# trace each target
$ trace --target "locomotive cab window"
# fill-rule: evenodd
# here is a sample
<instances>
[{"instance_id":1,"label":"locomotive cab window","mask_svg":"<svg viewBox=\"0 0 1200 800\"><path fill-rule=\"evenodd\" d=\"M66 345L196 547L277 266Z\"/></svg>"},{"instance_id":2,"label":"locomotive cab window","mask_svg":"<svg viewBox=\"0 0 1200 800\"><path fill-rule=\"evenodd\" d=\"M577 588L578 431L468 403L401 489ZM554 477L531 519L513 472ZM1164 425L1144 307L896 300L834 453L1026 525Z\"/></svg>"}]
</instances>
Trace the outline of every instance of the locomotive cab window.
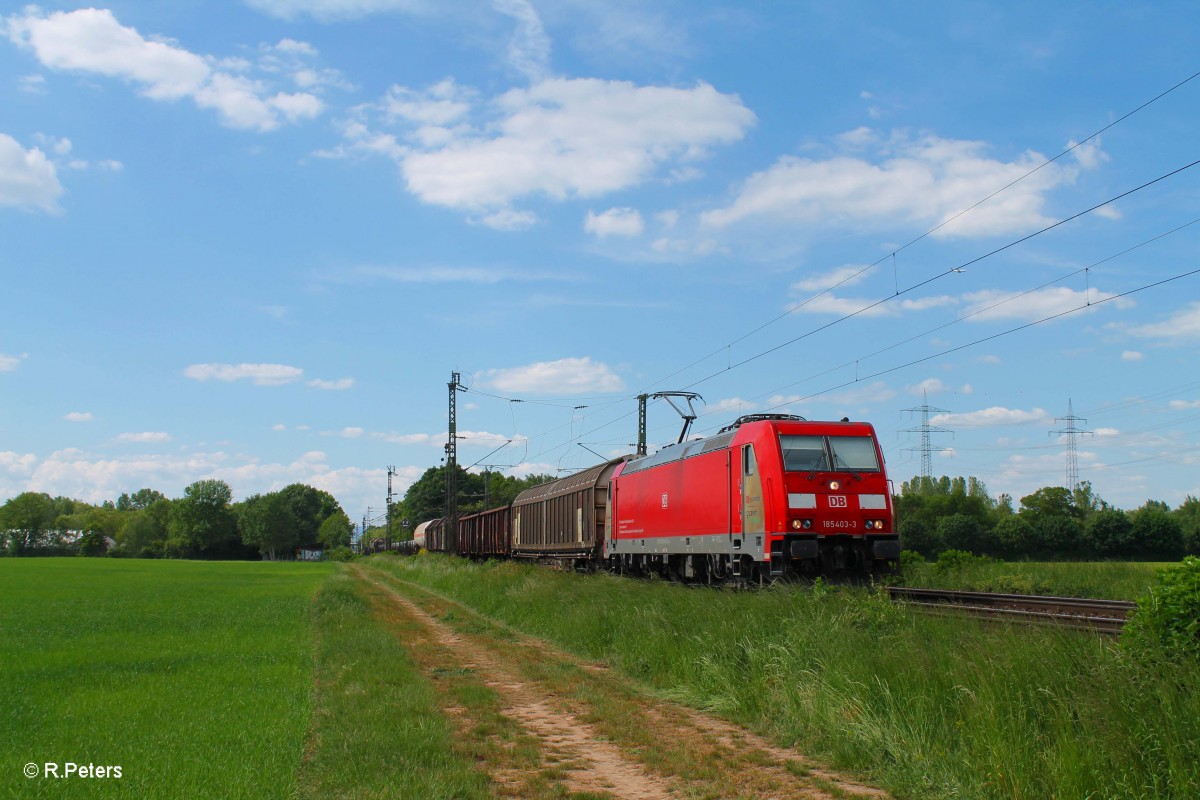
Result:
<instances>
[{"instance_id":1,"label":"locomotive cab window","mask_svg":"<svg viewBox=\"0 0 1200 800\"><path fill-rule=\"evenodd\" d=\"M781 435L780 440L785 470L792 472L816 472L833 471L878 472L880 468L874 441L870 436L831 436Z\"/></svg>"},{"instance_id":2,"label":"locomotive cab window","mask_svg":"<svg viewBox=\"0 0 1200 800\"><path fill-rule=\"evenodd\" d=\"M829 442L833 456L834 470L842 469L860 472L879 471L879 464L874 442L870 437L830 436Z\"/></svg>"},{"instance_id":3,"label":"locomotive cab window","mask_svg":"<svg viewBox=\"0 0 1200 800\"><path fill-rule=\"evenodd\" d=\"M803 471L812 472L829 470L828 461L824 438L820 436L788 435L781 435L780 438L784 462L785 471Z\"/></svg>"}]
</instances>

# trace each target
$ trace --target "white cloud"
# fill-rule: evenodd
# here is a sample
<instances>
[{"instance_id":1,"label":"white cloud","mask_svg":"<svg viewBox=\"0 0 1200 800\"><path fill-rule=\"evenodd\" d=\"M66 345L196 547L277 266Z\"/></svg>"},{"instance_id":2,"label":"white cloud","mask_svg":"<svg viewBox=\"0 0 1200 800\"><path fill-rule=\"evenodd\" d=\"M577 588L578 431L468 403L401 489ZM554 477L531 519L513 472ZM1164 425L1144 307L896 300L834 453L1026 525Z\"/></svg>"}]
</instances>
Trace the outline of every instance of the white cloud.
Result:
<instances>
[{"instance_id":1,"label":"white cloud","mask_svg":"<svg viewBox=\"0 0 1200 800\"><path fill-rule=\"evenodd\" d=\"M33 454L20 454L10 451L0 451L0 472L10 476L27 476L32 474L37 462L37 457ZM4 496L5 492L0 491L0 496Z\"/></svg>"},{"instance_id":2,"label":"white cloud","mask_svg":"<svg viewBox=\"0 0 1200 800\"><path fill-rule=\"evenodd\" d=\"M867 404L882 402L893 399L898 393L882 381L876 381L869 384L822 396L823 401L844 406L859 406Z\"/></svg>"},{"instance_id":3,"label":"white cloud","mask_svg":"<svg viewBox=\"0 0 1200 800\"><path fill-rule=\"evenodd\" d=\"M343 378L335 381L319 379L315 379L307 382L307 386L323 390L330 390L334 391L347 390L353 387L355 382L353 378Z\"/></svg>"},{"instance_id":4,"label":"white cloud","mask_svg":"<svg viewBox=\"0 0 1200 800\"><path fill-rule=\"evenodd\" d=\"M17 80L19 91L31 94L43 94L45 91L45 77L40 74L32 74L19 77Z\"/></svg>"},{"instance_id":5,"label":"white cloud","mask_svg":"<svg viewBox=\"0 0 1200 800\"><path fill-rule=\"evenodd\" d=\"M582 392L616 392L624 389L624 383L605 363L592 361L590 357L577 358L566 358L549 362L540 362L520 367L486 370L481 375L486 384L501 391L519 393L572 395Z\"/></svg>"},{"instance_id":6,"label":"white cloud","mask_svg":"<svg viewBox=\"0 0 1200 800\"><path fill-rule=\"evenodd\" d=\"M446 78L422 92L394 84L382 102L383 110L390 121L404 121L416 126L418 131L435 129L442 130L468 116L477 97L476 92L468 87L460 87L452 78ZM429 141L431 145L446 143L444 137L433 137L441 141Z\"/></svg>"},{"instance_id":7,"label":"white cloud","mask_svg":"<svg viewBox=\"0 0 1200 800\"><path fill-rule=\"evenodd\" d=\"M720 414L731 412L736 412L740 414L752 412L757 407L755 403L738 397L723 399L714 403L706 405L704 411L704 416Z\"/></svg>"},{"instance_id":8,"label":"white cloud","mask_svg":"<svg viewBox=\"0 0 1200 800\"><path fill-rule=\"evenodd\" d=\"M1200 400L1189 401L1181 400L1171 400L1169 406L1173 410L1187 410L1200 408Z\"/></svg>"},{"instance_id":9,"label":"white cloud","mask_svg":"<svg viewBox=\"0 0 1200 800\"><path fill-rule=\"evenodd\" d=\"M145 39L135 29L121 26L110 10L89 8L68 12L54 12L45 17L37 7L26 7L24 16L8 17L8 34L15 43L32 49L42 64L51 69L91 72L141 83L147 96L159 100L178 99L193 94L203 86L212 72L204 58L167 42Z\"/></svg>"},{"instance_id":10,"label":"white cloud","mask_svg":"<svg viewBox=\"0 0 1200 800\"><path fill-rule=\"evenodd\" d=\"M388 281L400 283L462 283L495 284L503 282L529 282L566 281L572 279L560 272L518 271L492 267L451 267L439 266L417 267L400 267L361 265L350 269L319 276L319 280L338 283Z\"/></svg>"},{"instance_id":11,"label":"white cloud","mask_svg":"<svg viewBox=\"0 0 1200 800\"><path fill-rule=\"evenodd\" d=\"M736 95L722 94L704 82L687 89L637 85L622 81L552 78L525 88L511 89L482 106L470 92L444 80L423 91L394 86L382 103L358 108L356 118L343 125L344 144L322 156L384 155L397 161L408 190L424 202L468 212L497 227L528 226L531 217L504 215L517 200L540 196L561 200L571 197L597 197L647 182L661 172L702 159L710 147L739 140L756 119ZM398 124L406 144L401 145L393 134L378 127ZM480 119L469 121L473 111Z\"/></svg>"},{"instance_id":12,"label":"white cloud","mask_svg":"<svg viewBox=\"0 0 1200 800\"><path fill-rule=\"evenodd\" d=\"M899 308L908 311L921 311L958 304L958 298L944 295L910 299L902 299L899 303Z\"/></svg>"},{"instance_id":13,"label":"white cloud","mask_svg":"<svg viewBox=\"0 0 1200 800\"><path fill-rule=\"evenodd\" d=\"M1109 161L1110 157L1101 148L1099 139L1080 144L1071 139L1068 143L1068 147L1073 148L1072 155L1080 166L1085 169L1096 169Z\"/></svg>"},{"instance_id":14,"label":"white cloud","mask_svg":"<svg viewBox=\"0 0 1200 800\"><path fill-rule=\"evenodd\" d=\"M728 249L721 246L716 241L711 239L696 241L666 237L661 237L651 242L651 251L667 256L694 255L703 257L718 252L727 253Z\"/></svg>"},{"instance_id":15,"label":"white cloud","mask_svg":"<svg viewBox=\"0 0 1200 800\"><path fill-rule=\"evenodd\" d=\"M1043 409L1037 408L1027 411L996 406L973 412L961 413L939 414L930 419L931 424L963 428L978 428L1005 425L1030 424L1046 424L1051 421L1050 415Z\"/></svg>"},{"instance_id":16,"label":"white cloud","mask_svg":"<svg viewBox=\"0 0 1200 800\"><path fill-rule=\"evenodd\" d=\"M400 434L392 432L371 432L370 437L387 443L404 445L417 444L436 443L434 437L429 434L422 433L412 434ZM443 436L442 443L445 439Z\"/></svg>"},{"instance_id":17,"label":"white cloud","mask_svg":"<svg viewBox=\"0 0 1200 800\"><path fill-rule=\"evenodd\" d=\"M163 443L171 441L170 435L164 432L129 432L120 434L114 439L118 442L127 443Z\"/></svg>"},{"instance_id":18,"label":"white cloud","mask_svg":"<svg viewBox=\"0 0 1200 800\"><path fill-rule=\"evenodd\" d=\"M10 356L0 352L0 372L7 372L15 370L22 360L28 357L26 353L19 356Z\"/></svg>"},{"instance_id":19,"label":"white cloud","mask_svg":"<svg viewBox=\"0 0 1200 800\"><path fill-rule=\"evenodd\" d=\"M509 62L515 70L533 82L543 78L547 75L551 45L540 18L533 6L528 0L493 0L493 7L501 13L511 17L516 21L517 27L509 43L508 52Z\"/></svg>"},{"instance_id":20,"label":"white cloud","mask_svg":"<svg viewBox=\"0 0 1200 800\"><path fill-rule=\"evenodd\" d=\"M478 219L479 223L496 230L507 231L525 230L534 225L539 220L533 212L516 210L507 208L502 208L492 213L486 214Z\"/></svg>"},{"instance_id":21,"label":"white cloud","mask_svg":"<svg viewBox=\"0 0 1200 800\"><path fill-rule=\"evenodd\" d=\"M1130 327L1126 330L1132 335L1147 338L1170 339L1191 339L1200 338L1200 302L1192 302L1185 308L1178 311L1162 322Z\"/></svg>"},{"instance_id":22,"label":"white cloud","mask_svg":"<svg viewBox=\"0 0 1200 800\"><path fill-rule=\"evenodd\" d=\"M934 394L952 391L952 388L939 379L935 378L929 378L915 385L906 387L906 391L911 394L919 396L926 394Z\"/></svg>"},{"instance_id":23,"label":"white cloud","mask_svg":"<svg viewBox=\"0 0 1200 800\"><path fill-rule=\"evenodd\" d=\"M772 395L767 399L765 408L767 411L782 412L789 412L791 409L785 408L806 399L799 395Z\"/></svg>"},{"instance_id":24,"label":"white cloud","mask_svg":"<svg viewBox=\"0 0 1200 800\"><path fill-rule=\"evenodd\" d=\"M1100 301L1114 298L1113 294L1093 289L1088 292L1062 287L1050 287L1026 293L1018 293L999 290L986 290L964 294L963 299L967 304L964 315L974 322L1001 320L1035 321L1076 309L1084 309L1089 302L1093 305ZM1127 308L1133 306L1133 301L1123 298L1111 301L1117 308Z\"/></svg>"},{"instance_id":25,"label":"white cloud","mask_svg":"<svg viewBox=\"0 0 1200 800\"><path fill-rule=\"evenodd\" d=\"M193 53L162 37L145 38L136 29L121 25L110 10L92 8L46 14L31 5L22 14L8 17L6 29L10 40L32 52L46 68L95 74L139 84L143 95L153 100L167 101L191 98L199 107L216 110L223 124L234 128L267 131L277 128L282 121L294 122L318 115L324 104L312 93L273 92L269 83L233 73L247 66L243 60L224 61ZM234 67L233 71L224 71L216 66ZM292 56L298 55L296 48L289 49Z\"/></svg>"},{"instance_id":26,"label":"white cloud","mask_svg":"<svg viewBox=\"0 0 1200 800\"><path fill-rule=\"evenodd\" d=\"M614 207L598 214L588 210L584 224L584 230L595 235L600 238L611 236L631 237L640 235L644 230L644 221L639 211L631 208L618 208Z\"/></svg>"},{"instance_id":27,"label":"white cloud","mask_svg":"<svg viewBox=\"0 0 1200 800\"><path fill-rule=\"evenodd\" d=\"M882 303L877 299L839 297L832 294L826 293L790 305L788 309L807 313L828 314L839 316L857 315L863 317L879 317L895 315L897 312L895 307L887 303Z\"/></svg>"},{"instance_id":28,"label":"white cloud","mask_svg":"<svg viewBox=\"0 0 1200 800\"><path fill-rule=\"evenodd\" d=\"M73 422L86 422L91 421L95 418L91 412L69 412L64 417L65 420Z\"/></svg>"},{"instance_id":29,"label":"white cloud","mask_svg":"<svg viewBox=\"0 0 1200 800\"><path fill-rule=\"evenodd\" d=\"M1124 361L1132 361L1130 362L1142 361L1144 358L1143 352L1126 350L1122 352L1121 359Z\"/></svg>"},{"instance_id":30,"label":"white cloud","mask_svg":"<svg viewBox=\"0 0 1200 800\"><path fill-rule=\"evenodd\" d=\"M37 147L26 150L11 136L0 133L0 206L35 208L52 212L58 210L57 201L63 192L54 163Z\"/></svg>"},{"instance_id":31,"label":"white cloud","mask_svg":"<svg viewBox=\"0 0 1200 800\"><path fill-rule=\"evenodd\" d=\"M859 223L935 225L950 220L955 214L1035 168L1045 160L1042 155L1029 151L1010 162L987 157L984 142L945 139L929 134L916 137L899 130L886 137L861 129L845 134L838 142L842 150L823 160L786 155L771 167L748 177L731 205L702 214L704 224L721 227L754 217L827 226ZM986 203L939 229L936 236L981 236L1029 231L1053 222L1042 211L1048 191L1073 181L1079 169L1099 163L1099 150L1089 149L1079 166L1047 165ZM874 161L856 154L871 145L875 148Z\"/></svg>"},{"instance_id":32,"label":"white cloud","mask_svg":"<svg viewBox=\"0 0 1200 800\"><path fill-rule=\"evenodd\" d=\"M823 274L814 274L793 283L790 288L793 292L797 291L812 292L820 292L840 286L850 286L859 283L866 278L871 269L865 265L846 265L830 270Z\"/></svg>"},{"instance_id":33,"label":"white cloud","mask_svg":"<svg viewBox=\"0 0 1200 800\"><path fill-rule=\"evenodd\" d=\"M364 429L360 427L344 427L339 435L345 438L359 438L365 433Z\"/></svg>"},{"instance_id":34,"label":"white cloud","mask_svg":"<svg viewBox=\"0 0 1200 800\"><path fill-rule=\"evenodd\" d=\"M368 433L370 438L393 444L407 445L426 444L441 447L448 441L448 432L432 434L423 433L403 434L392 432L373 432ZM526 437L519 435L505 435L482 431L458 430L459 447L476 446L494 448L510 442L517 443L524 442Z\"/></svg>"},{"instance_id":35,"label":"white cloud","mask_svg":"<svg viewBox=\"0 0 1200 800\"><path fill-rule=\"evenodd\" d=\"M520 436L514 437L482 431L470 431L464 430L458 432L460 447L467 446L494 448L505 444L511 441L516 443L525 441L525 437ZM448 438L448 432L434 439L434 443L445 442Z\"/></svg>"},{"instance_id":36,"label":"white cloud","mask_svg":"<svg viewBox=\"0 0 1200 800\"><path fill-rule=\"evenodd\" d=\"M227 382L242 380L251 380L255 385L268 386L281 385L296 381L302 376L303 370L296 367L279 364L243 364L234 365L230 364L197 364L188 366L183 373L186 377L200 381L217 380Z\"/></svg>"},{"instance_id":37,"label":"white cloud","mask_svg":"<svg viewBox=\"0 0 1200 800\"><path fill-rule=\"evenodd\" d=\"M287 425L280 423L278 423L272 426L271 430L277 432L282 432L287 430Z\"/></svg>"},{"instance_id":38,"label":"white cloud","mask_svg":"<svg viewBox=\"0 0 1200 800\"><path fill-rule=\"evenodd\" d=\"M248 5L267 14L287 20L308 16L324 22L339 20L355 19L382 12L408 12L425 13L435 6L430 0L247 0Z\"/></svg>"},{"instance_id":39,"label":"white cloud","mask_svg":"<svg viewBox=\"0 0 1200 800\"><path fill-rule=\"evenodd\" d=\"M655 218L665 229L673 229L678 223L680 216L678 210L668 209L655 214Z\"/></svg>"},{"instance_id":40,"label":"white cloud","mask_svg":"<svg viewBox=\"0 0 1200 800\"><path fill-rule=\"evenodd\" d=\"M326 455L319 451L304 452L289 462L261 462L249 456L219 452L201 452L186 454L99 455L72 448L55 452L42 459L32 454L0 452L0 497L14 495L26 490L39 491L76 498L93 503L114 499L122 493L145 487L156 488L171 497L180 497L185 487L196 480L212 478L228 481L237 498L277 490L297 481L331 492L353 518L378 498L387 478L385 469L366 469L352 466L333 468L328 464ZM398 491L402 494L426 469L413 466L400 468Z\"/></svg>"}]
</instances>

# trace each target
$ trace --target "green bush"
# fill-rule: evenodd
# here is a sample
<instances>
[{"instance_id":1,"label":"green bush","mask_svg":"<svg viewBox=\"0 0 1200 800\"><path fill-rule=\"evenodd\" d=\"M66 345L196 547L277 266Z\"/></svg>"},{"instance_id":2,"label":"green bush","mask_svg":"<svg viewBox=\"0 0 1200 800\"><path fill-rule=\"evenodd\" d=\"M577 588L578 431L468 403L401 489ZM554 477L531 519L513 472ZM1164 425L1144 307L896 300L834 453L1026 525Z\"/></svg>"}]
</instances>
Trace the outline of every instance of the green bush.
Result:
<instances>
[{"instance_id":1,"label":"green bush","mask_svg":"<svg viewBox=\"0 0 1200 800\"><path fill-rule=\"evenodd\" d=\"M328 560L346 562L353 560L355 556L353 552L349 547L344 546L340 546L328 550L326 554Z\"/></svg>"},{"instance_id":2,"label":"green bush","mask_svg":"<svg viewBox=\"0 0 1200 800\"><path fill-rule=\"evenodd\" d=\"M901 572L906 572L919 565L927 563L924 557L920 552L913 550L906 549L901 551L900 562Z\"/></svg>"},{"instance_id":3,"label":"green bush","mask_svg":"<svg viewBox=\"0 0 1200 800\"><path fill-rule=\"evenodd\" d=\"M1144 651L1148 648L1160 648L1165 651L1200 656L1200 558L1189 556L1179 563L1159 570L1156 584L1147 595L1138 601L1138 608L1126 626L1123 635L1123 642L1137 651Z\"/></svg>"},{"instance_id":4,"label":"green bush","mask_svg":"<svg viewBox=\"0 0 1200 800\"><path fill-rule=\"evenodd\" d=\"M934 568L935 573L944 574L949 572L958 571L978 565L989 563L993 560L985 556L976 556L964 550L950 549L942 552L935 563Z\"/></svg>"}]
</instances>

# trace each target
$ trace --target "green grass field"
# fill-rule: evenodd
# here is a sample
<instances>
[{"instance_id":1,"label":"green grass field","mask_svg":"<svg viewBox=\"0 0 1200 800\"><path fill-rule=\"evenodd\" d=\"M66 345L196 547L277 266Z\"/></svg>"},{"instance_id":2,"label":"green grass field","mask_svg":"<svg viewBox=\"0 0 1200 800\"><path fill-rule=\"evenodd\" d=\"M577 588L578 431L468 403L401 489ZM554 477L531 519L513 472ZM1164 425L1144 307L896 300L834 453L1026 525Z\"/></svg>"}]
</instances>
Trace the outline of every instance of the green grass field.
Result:
<instances>
[{"instance_id":1,"label":"green grass field","mask_svg":"<svg viewBox=\"0 0 1200 800\"><path fill-rule=\"evenodd\" d=\"M0 559L0 672L5 700L0 705L0 750L4 755L0 794L5 797L292 798L297 791L297 775L312 716L313 674L312 597L333 567L321 564L232 563L66 558L58 559ZM49 762L121 766L121 778L25 778L22 766Z\"/></svg>"},{"instance_id":2,"label":"green grass field","mask_svg":"<svg viewBox=\"0 0 1200 800\"><path fill-rule=\"evenodd\" d=\"M568 574L511 563L477 565L446 557L371 558L370 566L444 594L497 620L607 666L628 682L741 723L836 767L849 769L904 798L1200 798L1200 663L1133 657L1114 642L1096 635L913 614L864 589L788 586L756 591L712 590L651 581ZM379 589L341 565L224 563L67 558L0 560L0 753L0 797L292 798L484 798L495 790L444 713L448 685L405 644L411 632L380 600ZM21 770L29 762L122 767L121 778L26 778Z\"/></svg>"},{"instance_id":3,"label":"green grass field","mask_svg":"<svg viewBox=\"0 0 1200 800\"><path fill-rule=\"evenodd\" d=\"M864 589L787 586L748 592L691 588L663 582L568 574L510 563L470 564L438 556L372 560L396 576L431 588L528 633L549 640L585 658L598 661L665 694L745 724L836 767L851 769L904 798L1200 798L1200 664L1133 659L1112 640L1085 632L1001 625L956 617L932 617L907 611Z\"/></svg>"},{"instance_id":4,"label":"green grass field","mask_svg":"<svg viewBox=\"0 0 1200 800\"><path fill-rule=\"evenodd\" d=\"M1156 571L1165 564L1149 562L1011 562L986 559L979 559L948 570L935 562L906 564L903 577L905 585L932 588L1022 594L1050 595L1120 600L1136 600L1147 592L1154 583Z\"/></svg>"}]
</instances>

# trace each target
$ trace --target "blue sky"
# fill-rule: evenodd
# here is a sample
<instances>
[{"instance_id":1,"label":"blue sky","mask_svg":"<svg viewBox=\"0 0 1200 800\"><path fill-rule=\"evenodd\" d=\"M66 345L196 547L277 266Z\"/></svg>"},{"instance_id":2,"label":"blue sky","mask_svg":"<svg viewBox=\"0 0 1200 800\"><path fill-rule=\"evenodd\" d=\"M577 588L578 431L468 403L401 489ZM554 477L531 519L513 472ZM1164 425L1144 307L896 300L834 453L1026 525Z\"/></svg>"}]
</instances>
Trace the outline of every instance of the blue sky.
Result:
<instances>
[{"instance_id":1,"label":"blue sky","mask_svg":"<svg viewBox=\"0 0 1200 800\"><path fill-rule=\"evenodd\" d=\"M354 520L384 505L387 464L397 466L399 492L443 455L449 372L459 369L469 390L459 395L460 462L502 465L517 475L585 467L635 441L637 392L688 389L706 398L696 431L708 435L740 414L767 410L874 422L895 480L919 472L914 406L937 406L935 474L974 475L1014 497L1064 481L1067 402L1080 419L1079 472L1106 500L1124 507L1200 494L1200 274L1200 165L1073 217L1198 160L1200 7L1190 3L790 3L360 0L252 0L13 7L0 27L0 499L31 489L98 502L148 485L176 497L197 478L225 478L239 498L302 480L333 492ZM664 403L650 406L651 442L673 442L679 420Z\"/></svg>"}]
</instances>

